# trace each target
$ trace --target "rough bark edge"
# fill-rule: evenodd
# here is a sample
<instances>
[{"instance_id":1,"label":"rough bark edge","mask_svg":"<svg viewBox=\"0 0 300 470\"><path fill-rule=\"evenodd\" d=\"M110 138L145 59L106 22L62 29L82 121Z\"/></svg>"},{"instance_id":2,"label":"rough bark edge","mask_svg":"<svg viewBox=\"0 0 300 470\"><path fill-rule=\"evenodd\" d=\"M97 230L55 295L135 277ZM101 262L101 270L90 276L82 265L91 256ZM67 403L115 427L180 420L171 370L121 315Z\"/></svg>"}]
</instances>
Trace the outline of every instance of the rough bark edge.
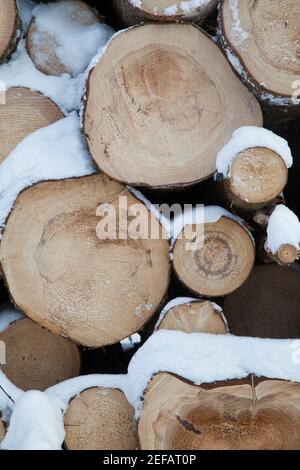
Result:
<instances>
[{"instance_id":1,"label":"rough bark edge","mask_svg":"<svg viewBox=\"0 0 300 470\"><path fill-rule=\"evenodd\" d=\"M298 99L299 103L295 104L292 97L289 95L282 95L272 90L266 89L254 79L243 60L236 49L228 43L225 35L223 13L223 6L225 0L221 0L218 7L218 40L222 49L235 72L251 92L259 101L265 115L271 114L274 119L291 120L297 117L300 113L300 100Z\"/></svg>"},{"instance_id":2,"label":"rough bark edge","mask_svg":"<svg viewBox=\"0 0 300 470\"><path fill-rule=\"evenodd\" d=\"M134 182L130 182L114 178L106 173L95 160L91 152L89 141L89 136L85 130L86 110L89 97L91 75L97 65L101 59L103 54L102 53L99 59L88 72L82 94L80 114L80 125L86 146L91 159L97 171L104 173L112 179L124 185L129 185L135 187L149 189L156 189L164 191L172 190L174 191L183 190L189 187L192 187L204 181L208 180L214 176L216 169L210 174L204 177L188 182L165 185L151 185L148 183ZM197 24L181 22L176 24L192 26L205 35L218 49L224 56L224 52L219 44L214 42L212 36ZM128 27L121 32L125 34L132 29L141 27L145 25L158 25L154 22L147 23L142 23ZM106 53L112 41L115 39L116 35L113 35L109 41L104 51ZM233 74L238 78L240 78L236 71L229 61L229 65ZM263 116L261 111L260 124L263 128ZM259 102L257 102L258 106Z\"/></svg>"},{"instance_id":3,"label":"rough bark edge","mask_svg":"<svg viewBox=\"0 0 300 470\"><path fill-rule=\"evenodd\" d=\"M0 57L0 64L7 63L8 63L10 57L16 49L20 40L22 35L23 29L22 21L20 16L18 6L16 0L14 0L16 14L14 28L14 32L7 47L3 52Z\"/></svg>"},{"instance_id":4,"label":"rough bark edge","mask_svg":"<svg viewBox=\"0 0 300 470\"><path fill-rule=\"evenodd\" d=\"M168 296L168 292L171 280L172 268L172 264L168 255L168 269L167 278L166 289L157 307L152 314L143 325L140 329L135 332L136 333L141 332L145 329L147 325L153 318L162 308L165 304L166 300ZM8 293L11 304L19 311L25 315L25 317L30 319L54 334L55 333L39 323L35 319L30 316L18 305L13 296L10 290L6 275L1 263L1 239L0 241L0 269L2 272L2 280L5 286ZM4 224L4 228L2 228L2 235L6 228L8 221L15 207L17 201L22 193L29 189L41 184L49 182L53 182L83 179L87 177L93 175L86 175L84 176L75 177L67 178L63 178L58 180L54 179L43 180L33 184L23 189L18 195L6 219ZM63 337L67 339L78 347L81 347L91 349L104 349L108 346L111 346L119 343L128 337L127 334L124 338L120 338L118 342L108 343L102 346L87 346L63 334L59 333L58 335ZM140 203L144 205L149 212L149 210L143 202L139 200L134 196ZM111 177L102 172L107 177L111 180L114 181ZM163 228L162 224L158 221L162 228ZM151 217L154 217L153 213ZM128 189L124 188L128 191L129 193Z\"/></svg>"}]
</instances>

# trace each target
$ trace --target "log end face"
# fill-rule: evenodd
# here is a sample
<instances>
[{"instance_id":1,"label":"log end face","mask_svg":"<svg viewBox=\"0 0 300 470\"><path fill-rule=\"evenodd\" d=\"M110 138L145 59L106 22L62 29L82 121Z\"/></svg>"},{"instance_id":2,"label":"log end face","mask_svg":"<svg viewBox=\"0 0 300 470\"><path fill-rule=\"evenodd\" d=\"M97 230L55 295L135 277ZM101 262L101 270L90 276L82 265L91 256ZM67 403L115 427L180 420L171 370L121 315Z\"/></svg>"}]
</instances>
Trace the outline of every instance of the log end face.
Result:
<instances>
[{"instance_id":1,"label":"log end face","mask_svg":"<svg viewBox=\"0 0 300 470\"><path fill-rule=\"evenodd\" d=\"M0 5L0 63L7 60L8 57L11 53L14 48L14 38L16 34L18 19L16 4L15 0L1 0Z\"/></svg>"},{"instance_id":2,"label":"log end face","mask_svg":"<svg viewBox=\"0 0 300 470\"><path fill-rule=\"evenodd\" d=\"M290 244L283 244L278 250L276 254L276 260L282 265L288 265L294 263L299 257L299 253L296 247Z\"/></svg>"}]
</instances>

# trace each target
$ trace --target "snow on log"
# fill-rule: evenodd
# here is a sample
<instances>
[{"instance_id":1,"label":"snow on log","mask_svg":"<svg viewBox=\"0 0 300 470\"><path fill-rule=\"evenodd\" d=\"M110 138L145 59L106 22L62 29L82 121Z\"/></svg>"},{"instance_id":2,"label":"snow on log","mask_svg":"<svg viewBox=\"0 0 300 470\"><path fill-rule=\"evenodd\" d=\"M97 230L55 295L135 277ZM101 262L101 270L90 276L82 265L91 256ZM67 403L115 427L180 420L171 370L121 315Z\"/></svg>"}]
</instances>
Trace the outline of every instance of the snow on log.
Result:
<instances>
[{"instance_id":1,"label":"snow on log","mask_svg":"<svg viewBox=\"0 0 300 470\"><path fill-rule=\"evenodd\" d=\"M205 210L203 223L190 222L185 225L175 238L173 249L173 267L179 279L195 294L209 297L222 296L234 291L246 281L253 267L255 258L255 247L251 235L239 219L235 220L233 216L224 209L209 205Z\"/></svg>"},{"instance_id":2,"label":"snow on log","mask_svg":"<svg viewBox=\"0 0 300 470\"><path fill-rule=\"evenodd\" d=\"M125 396L120 390L108 388L97 387L86 390L81 393L71 401L65 415L65 429L66 433L65 442L67 449L72 450L133 450L137 448L137 439L136 426L134 418L134 408L130 405Z\"/></svg>"},{"instance_id":3,"label":"snow on log","mask_svg":"<svg viewBox=\"0 0 300 470\"><path fill-rule=\"evenodd\" d=\"M215 334L227 334L227 327L222 314L222 309L216 304L207 300L207 301L197 299L181 298L171 300L166 306L165 306L161 313L158 321L156 325L156 329L161 329L182 331L188 333L199 332Z\"/></svg>"},{"instance_id":4,"label":"snow on log","mask_svg":"<svg viewBox=\"0 0 300 470\"><path fill-rule=\"evenodd\" d=\"M292 0L288 2L275 2L271 0L244 1L234 0L222 0L220 4L220 11L219 20L221 43L231 63L244 81L265 107L265 116L267 120L278 118L282 120L298 117L300 113L299 86L299 73L300 69L299 44L300 5L298 0Z\"/></svg>"},{"instance_id":5,"label":"snow on log","mask_svg":"<svg viewBox=\"0 0 300 470\"><path fill-rule=\"evenodd\" d=\"M228 323L229 331L232 335L271 338L300 338L300 324L299 314L300 302L300 292L299 288L300 274L295 270L290 268L277 266L276 264L270 264L255 267L247 281L236 291L225 298L224 307L224 313Z\"/></svg>"},{"instance_id":6,"label":"snow on log","mask_svg":"<svg viewBox=\"0 0 300 470\"><path fill-rule=\"evenodd\" d=\"M5 62L9 59L10 55L14 50L20 37L20 22L17 7L16 0L1 0L0 5L0 63Z\"/></svg>"},{"instance_id":7,"label":"snow on log","mask_svg":"<svg viewBox=\"0 0 300 470\"><path fill-rule=\"evenodd\" d=\"M63 117L63 115L57 106L49 99L38 92L32 91L28 88L17 87L8 89L5 93L5 104L0 105L1 136L0 147L0 164L25 137L40 128L45 127L55 122Z\"/></svg>"},{"instance_id":8,"label":"snow on log","mask_svg":"<svg viewBox=\"0 0 300 470\"><path fill-rule=\"evenodd\" d=\"M58 76L67 73L74 77L85 71L91 60L96 54L99 48L104 47L109 38L113 35L114 31L111 27L103 23L95 10L85 3L79 0L60 0L57 2L53 2L49 4L42 4L35 7L33 11L33 16L27 36L27 49L30 56L37 69L46 74Z\"/></svg>"},{"instance_id":9,"label":"snow on log","mask_svg":"<svg viewBox=\"0 0 300 470\"><path fill-rule=\"evenodd\" d=\"M202 24L207 17L213 12L217 4L217 0L185 0L187 1L165 0L113 0L113 4L117 14L123 25L130 26L143 22L156 22L173 22L184 21Z\"/></svg>"},{"instance_id":10,"label":"snow on log","mask_svg":"<svg viewBox=\"0 0 300 470\"><path fill-rule=\"evenodd\" d=\"M98 167L114 179L134 185L158 187L172 187L188 185L206 179L214 173L217 153L229 139L236 128L246 125L260 126L262 122L261 110L255 98L237 78L220 50L206 34L193 25L185 24L147 24L128 29L114 36L90 74L87 82L83 113L83 128L91 155Z\"/></svg>"},{"instance_id":11,"label":"snow on log","mask_svg":"<svg viewBox=\"0 0 300 470\"><path fill-rule=\"evenodd\" d=\"M154 377L148 386L144 396L143 406L138 425L138 431L141 450L257 450L300 449L300 411L299 407L300 397L300 384L276 380L257 381L253 376L247 380L218 383L208 386L196 386L171 374L161 373Z\"/></svg>"},{"instance_id":12,"label":"snow on log","mask_svg":"<svg viewBox=\"0 0 300 470\"><path fill-rule=\"evenodd\" d=\"M77 346L65 338L54 334L27 318L13 322L4 332L0 333L0 340L5 342L6 348L6 363L1 366L3 371L11 382L23 390L43 390L55 384L78 375L80 371L80 354Z\"/></svg>"},{"instance_id":13,"label":"snow on log","mask_svg":"<svg viewBox=\"0 0 300 470\"><path fill-rule=\"evenodd\" d=\"M121 226L115 234L109 230L106 240L103 232L98 233L99 222L104 221L112 226L120 220L122 209L119 205L119 196L125 197L129 208L133 204L144 212L148 224L157 234L163 229L153 215L121 185L101 173L81 178L40 183L22 192L18 198L7 222L0 248L1 263L10 292L16 306L32 319L57 334L61 334L83 345L97 347L115 343L140 330L158 308L166 293L169 281L168 241L166 235L154 239L149 237L134 239L129 234L127 239L122 239ZM111 207L106 219L97 214L97 208ZM127 212L125 222L129 220Z\"/></svg>"},{"instance_id":14,"label":"snow on log","mask_svg":"<svg viewBox=\"0 0 300 470\"><path fill-rule=\"evenodd\" d=\"M248 126L236 130L230 140L217 155L217 175L216 179L220 182L220 190L230 206L234 206L244 211L251 211L256 210L272 202L283 190L287 182L288 170L292 165L293 160L289 146L286 140L278 136L269 130Z\"/></svg>"}]
</instances>

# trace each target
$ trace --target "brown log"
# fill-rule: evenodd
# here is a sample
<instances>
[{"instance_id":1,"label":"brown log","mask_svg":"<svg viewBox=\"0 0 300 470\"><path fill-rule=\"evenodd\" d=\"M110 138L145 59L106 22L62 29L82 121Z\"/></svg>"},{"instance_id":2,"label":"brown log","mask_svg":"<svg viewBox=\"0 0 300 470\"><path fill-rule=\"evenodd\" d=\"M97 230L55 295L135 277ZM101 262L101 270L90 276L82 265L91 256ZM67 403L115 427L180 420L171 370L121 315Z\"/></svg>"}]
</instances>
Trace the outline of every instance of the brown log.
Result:
<instances>
[{"instance_id":1,"label":"brown log","mask_svg":"<svg viewBox=\"0 0 300 470\"><path fill-rule=\"evenodd\" d=\"M265 118L269 121L280 118L281 121L296 118L300 113L300 103L293 98L299 98L299 85L299 69L300 65L298 43L300 16L300 5L298 0L284 1L275 2L271 0L264 0L232 2L228 0L221 0L219 22L221 34L221 43L229 58L246 84L262 103L264 110Z\"/></svg>"},{"instance_id":2,"label":"brown log","mask_svg":"<svg viewBox=\"0 0 300 470\"><path fill-rule=\"evenodd\" d=\"M1 443L5 436L5 428L3 423L0 419L0 443Z\"/></svg>"},{"instance_id":3,"label":"brown log","mask_svg":"<svg viewBox=\"0 0 300 470\"><path fill-rule=\"evenodd\" d=\"M92 157L99 168L116 180L136 185L156 187L167 187L188 185L207 178L214 173L216 166L216 155L229 139L236 128L249 124L261 126L261 113L258 103L236 77L220 50L207 35L194 25L184 24L147 24L129 29L113 38L100 60L90 74L88 82L83 115L86 140Z\"/></svg>"},{"instance_id":4,"label":"brown log","mask_svg":"<svg viewBox=\"0 0 300 470\"><path fill-rule=\"evenodd\" d=\"M20 30L21 26L17 8L16 0L1 0L0 5L0 63L8 61L11 54L15 49L17 44L20 37Z\"/></svg>"},{"instance_id":5,"label":"brown log","mask_svg":"<svg viewBox=\"0 0 300 470\"><path fill-rule=\"evenodd\" d=\"M212 302L199 300L175 306L168 311L156 329L162 329L182 331L188 333L199 332L213 334L227 334L228 330L223 318Z\"/></svg>"},{"instance_id":6,"label":"brown log","mask_svg":"<svg viewBox=\"0 0 300 470\"><path fill-rule=\"evenodd\" d=\"M1 367L3 371L14 384L24 390L44 390L51 386L68 379L79 375L80 371L80 354L77 346L66 339L60 336L54 334L29 319L22 319L14 322L0 335L0 340L4 341L6 346L6 364Z\"/></svg>"},{"instance_id":7,"label":"brown log","mask_svg":"<svg viewBox=\"0 0 300 470\"><path fill-rule=\"evenodd\" d=\"M177 22L181 21L192 22L198 24L202 24L205 20L215 9L217 4L217 0L208 0L204 2L199 1L199 6L191 7L187 12L184 7L184 2L171 0L143 0L139 5L137 1L134 7L134 1L128 0L113 0L113 5L120 21L125 26L132 26L142 22Z\"/></svg>"},{"instance_id":8,"label":"brown log","mask_svg":"<svg viewBox=\"0 0 300 470\"><path fill-rule=\"evenodd\" d=\"M134 410L127 400L124 394L119 390L99 387L86 390L71 401L65 415L65 429L66 433L65 442L66 447L70 450L133 450L137 448L137 438L136 427L134 417Z\"/></svg>"},{"instance_id":9,"label":"brown log","mask_svg":"<svg viewBox=\"0 0 300 470\"><path fill-rule=\"evenodd\" d=\"M254 211L272 202L283 190L287 182L288 173L287 168L282 158L271 149L256 147L240 152L233 160L228 172L228 177L222 181L222 187L223 193L230 207L234 206L241 211Z\"/></svg>"},{"instance_id":10,"label":"brown log","mask_svg":"<svg viewBox=\"0 0 300 470\"><path fill-rule=\"evenodd\" d=\"M73 76L73 70L60 60L57 50L61 45L53 34L44 29L40 29L35 17L33 17L28 31L26 44L27 50L31 58L37 69L46 74L58 76L67 73ZM57 3L64 6L64 13L66 22L72 21L75 30L84 27L92 26L99 23L100 18L94 9L81 0L59 0ZM54 4L51 8L55 8ZM82 69L81 73L85 71Z\"/></svg>"},{"instance_id":11,"label":"brown log","mask_svg":"<svg viewBox=\"0 0 300 470\"><path fill-rule=\"evenodd\" d=\"M222 217L216 222L204 224L204 235L203 246L198 249L189 249L187 243L191 241L186 237L186 234L192 226L186 226L187 232L183 232L181 237L176 240L173 252L173 267L178 277L190 290L199 295L210 297L222 296L234 291L244 283L252 270L255 258L255 248L251 237L246 229L237 222L226 217ZM195 238L200 238L203 227L197 225L195 233Z\"/></svg>"},{"instance_id":12,"label":"brown log","mask_svg":"<svg viewBox=\"0 0 300 470\"><path fill-rule=\"evenodd\" d=\"M168 373L160 373L154 377L148 386L144 396L143 406L138 426L138 431L141 449L148 450L300 450L300 385L296 383L274 380L268 380L260 382L256 386L253 379L241 383L232 381L227 384L218 384L212 387L196 386Z\"/></svg>"},{"instance_id":13,"label":"brown log","mask_svg":"<svg viewBox=\"0 0 300 470\"><path fill-rule=\"evenodd\" d=\"M299 287L300 279L300 273L290 268L282 267L272 264L255 267L247 281L235 292L227 296L224 303L224 313L228 323L230 333L240 336L247 336L273 338L300 338L300 319L299 315L300 303L300 291Z\"/></svg>"},{"instance_id":14,"label":"brown log","mask_svg":"<svg viewBox=\"0 0 300 470\"><path fill-rule=\"evenodd\" d=\"M155 239L120 239L120 234L116 232L116 239L100 239L96 231L101 218L95 214L100 204L109 203L119 217L119 196L127 198L128 207L132 204L137 204L145 210L148 225L154 227L157 233L162 227L150 212L122 186L101 173L90 176L60 181L41 183L21 193L7 222L0 248L1 263L12 298L16 306L31 318L55 333L62 334L83 345L97 347L115 343L140 330L156 311L165 296L169 281L168 240L163 238Z\"/></svg>"},{"instance_id":15,"label":"brown log","mask_svg":"<svg viewBox=\"0 0 300 470\"><path fill-rule=\"evenodd\" d=\"M8 89L5 95L5 104L0 106L1 137L0 146L0 162L4 160L10 153L26 136L40 128L50 125L63 117L63 115L57 106L49 99L38 92L32 91L27 88L16 87Z\"/></svg>"}]
</instances>

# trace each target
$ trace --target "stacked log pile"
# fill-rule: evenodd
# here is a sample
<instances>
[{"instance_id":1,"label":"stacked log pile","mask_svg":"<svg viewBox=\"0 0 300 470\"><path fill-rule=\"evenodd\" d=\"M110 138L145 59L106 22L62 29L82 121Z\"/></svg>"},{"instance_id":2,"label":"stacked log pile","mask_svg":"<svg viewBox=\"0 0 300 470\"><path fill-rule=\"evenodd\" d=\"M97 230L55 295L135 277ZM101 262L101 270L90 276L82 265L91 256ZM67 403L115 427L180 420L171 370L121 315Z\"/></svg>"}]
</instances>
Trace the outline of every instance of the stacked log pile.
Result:
<instances>
[{"instance_id":1,"label":"stacked log pile","mask_svg":"<svg viewBox=\"0 0 300 470\"><path fill-rule=\"evenodd\" d=\"M101 7L94 1L59 0L37 5L28 15L15 0L0 0L0 219L0 341L5 344L6 356L0 371L0 448L27 447L58 448L63 442L67 450L300 449L300 375L262 366L267 378L259 378L255 369L236 377L216 363L212 374L202 370L203 383L197 383L162 347L163 367L145 378L138 404L135 393L133 352L147 349L148 339L169 333L170 338L198 337L204 349L210 342L239 337L262 338L258 345L281 344L300 337L300 279L298 259L300 247L300 205L296 196L292 214L285 193L297 194L298 186L295 177L289 182L294 157L296 165L294 121L300 114L297 80L300 71L299 46L300 2L216 0L185 2L162 0L111 0ZM76 121L79 156L86 162L86 171L76 172L64 158L65 137L55 126L66 118L66 109ZM19 159L27 138L49 128L49 149L34 162ZM56 441L41 424L44 412L30 415L31 392L60 426ZM19 416L27 410L28 440L22 441ZM159 210L154 203L175 205L182 217ZM57 151L62 155L60 171L56 175L51 158ZM31 179L36 167L44 168L42 180ZM38 441L31 440L31 429L42 429ZM66 108L60 87L70 98ZM10 82L2 90L1 76ZM114 35L111 26L124 30ZM77 33L82 47L73 41ZM152 361L148 355L145 370ZM16 309L26 317L19 319Z\"/></svg>"}]
</instances>

